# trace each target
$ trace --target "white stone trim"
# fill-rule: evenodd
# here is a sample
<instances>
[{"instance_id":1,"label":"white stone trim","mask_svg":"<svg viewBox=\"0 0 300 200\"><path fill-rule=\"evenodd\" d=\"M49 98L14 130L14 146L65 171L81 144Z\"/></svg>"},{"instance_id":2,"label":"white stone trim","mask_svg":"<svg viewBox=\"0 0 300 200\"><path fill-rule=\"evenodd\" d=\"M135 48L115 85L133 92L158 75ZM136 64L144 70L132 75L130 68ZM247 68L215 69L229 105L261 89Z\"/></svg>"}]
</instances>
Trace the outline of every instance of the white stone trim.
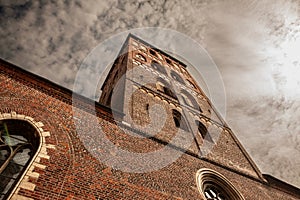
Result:
<instances>
[{"instance_id":1,"label":"white stone trim","mask_svg":"<svg viewBox=\"0 0 300 200\"><path fill-rule=\"evenodd\" d=\"M206 199L204 195L204 186L205 182L212 182L220 187L229 195L231 200L245 200L243 196L242 195L232 183L224 176L218 172L214 170L206 168L201 168L203 169L198 170L196 174L196 181L197 187L203 199Z\"/></svg>"}]
</instances>

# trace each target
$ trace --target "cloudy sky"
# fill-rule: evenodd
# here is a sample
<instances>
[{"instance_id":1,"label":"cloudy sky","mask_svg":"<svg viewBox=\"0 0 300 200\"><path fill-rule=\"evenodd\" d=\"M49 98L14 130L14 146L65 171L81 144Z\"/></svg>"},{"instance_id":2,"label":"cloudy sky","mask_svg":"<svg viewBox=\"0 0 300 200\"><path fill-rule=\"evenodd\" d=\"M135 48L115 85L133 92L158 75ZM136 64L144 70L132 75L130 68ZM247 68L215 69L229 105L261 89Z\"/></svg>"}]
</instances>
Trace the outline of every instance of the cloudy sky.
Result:
<instances>
[{"instance_id":1,"label":"cloudy sky","mask_svg":"<svg viewBox=\"0 0 300 200\"><path fill-rule=\"evenodd\" d=\"M148 1L144 0L130 1L113 0L109 1L70 0L60 1L0 0L0 57L26 69L49 79L65 87L72 89L76 73L81 63L89 53L100 43L111 36L130 29L146 27L157 27L173 29L188 36L205 48L220 70L225 86L227 101L227 107L226 120L257 164L263 173L269 173L290 183L300 187L300 37L300 1L292 0L288 1L284 0L247 1L233 0L222 1L210 0L176 0Z\"/></svg>"}]
</instances>

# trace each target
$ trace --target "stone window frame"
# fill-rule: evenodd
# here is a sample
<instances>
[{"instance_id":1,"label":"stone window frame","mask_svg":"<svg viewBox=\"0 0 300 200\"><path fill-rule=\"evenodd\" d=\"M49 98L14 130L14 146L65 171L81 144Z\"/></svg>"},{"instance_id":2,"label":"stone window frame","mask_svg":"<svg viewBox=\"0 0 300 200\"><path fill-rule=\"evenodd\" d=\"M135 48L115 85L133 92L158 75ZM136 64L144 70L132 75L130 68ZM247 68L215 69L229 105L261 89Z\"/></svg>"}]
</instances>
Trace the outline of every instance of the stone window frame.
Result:
<instances>
[{"instance_id":1,"label":"stone window frame","mask_svg":"<svg viewBox=\"0 0 300 200\"><path fill-rule=\"evenodd\" d=\"M167 75L167 72L164 66L159 63L158 61L154 60L152 60L150 66L151 64L151 67L162 74Z\"/></svg>"},{"instance_id":2,"label":"stone window frame","mask_svg":"<svg viewBox=\"0 0 300 200\"><path fill-rule=\"evenodd\" d=\"M245 200L243 196L242 195L232 183L224 176L220 173L214 170L206 168L201 168L203 169L198 170L196 174L196 181L197 187L201 195L204 200L210 200L205 197L205 191L207 187L214 186L214 187L219 189L220 191L226 193L223 195L227 196L231 200Z\"/></svg>"},{"instance_id":3,"label":"stone window frame","mask_svg":"<svg viewBox=\"0 0 300 200\"><path fill-rule=\"evenodd\" d=\"M31 159L23 173L15 185L7 199L10 200L20 200L18 199L27 200L33 200L32 198L26 197L19 194L18 194L21 188L25 190L34 191L36 186L36 185L28 180L31 178L38 179L40 175L39 173L33 171L36 168L43 170L47 167L39 162L42 159L50 159L50 157L47 152L47 149L56 149L55 145L51 144L47 144L46 139L46 137L49 137L51 135L49 131L45 131L43 128L44 124L43 123L39 121L35 121L32 117L21 114L17 114L17 113L13 111L9 113L1 113L0 111L0 120L22 120L27 122L35 128L40 139L38 147L35 154Z\"/></svg>"},{"instance_id":4,"label":"stone window frame","mask_svg":"<svg viewBox=\"0 0 300 200\"><path fill-rule=\"evenodd\" d=\"M170 71L170 76L175 80L180 83L180 84L185 85L185 81L184 80L178 73L173 70Z\"/></svg>"}]
</instances>

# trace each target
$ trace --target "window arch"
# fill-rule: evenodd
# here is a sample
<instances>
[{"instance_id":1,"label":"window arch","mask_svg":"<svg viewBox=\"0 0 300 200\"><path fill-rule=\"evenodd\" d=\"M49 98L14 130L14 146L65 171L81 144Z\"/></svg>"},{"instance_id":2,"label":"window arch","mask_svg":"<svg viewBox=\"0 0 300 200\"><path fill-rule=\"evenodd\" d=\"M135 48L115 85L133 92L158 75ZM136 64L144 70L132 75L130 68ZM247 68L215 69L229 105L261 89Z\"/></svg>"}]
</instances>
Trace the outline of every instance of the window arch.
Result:
<instances>
[{"instance_id":1,"label":"window arch","mask_svg":"<svg viewBox=\"0 0 300 200\"><path fill-rule=\"evenodd\" d=\"M171 73L171 77L175 80L179 82L180 82L180 83L185 85L184 81L179 74L172 70Z\"/></svg>"},{"instance_id":2,"label":"window arch","mask_svg":"<svg viewBox=\"0 0 300 200\"><path fill-rule=\"evenodd\" d=\"M151 67L160 72L161 72L161 73L166 75L167 73L165 69L161 64L154 60L152 60L151 65Z\"/></svg>"},{"instance_id":3,"label":"window arch","mask_svg":"<svg viewBox=\"0 0 300 200\"><path fill-rule=\"evenodd\" d=\"M178 99L177 97L171 88L171 86L164 80L160 78L157 79L156 88L157 90L177 100Z\"/></svg>"},{"instance_id":4,"label":"window arch","mask_svg":"<svg viewBox=\"0 0 300 200\"><path fill-rule=\"evenodd\" d=\"M214 142L213 141L207 129L204 124L199 121L200 120L195 120L195 122L198 127L198 131L201 136L203 140L206 140L210 142Z\"/></svg>"},{"instance_id":5,"label":"window arch","mask_svg":"<svg viewBox=\"0 0 300 200\"><path fill-rule=\"evenodd\" d=\"M187 123L186 122L184 118L180 112L174 109L172 109L172 113L174 122L176 127L182 129L186 131L188 131Z\"/></svg>"},{"instance_id":6,"label":"window arch","mask_svg":"<svg viewBox=\"0 0 300 200\"><path fill-rule=\"evenodd\" d=\"M170 59L166 58L165 57L166 62L170 65L172 65L172 61Z\"/></svg>"},{"instance_id":7,"label":"window arch","mask_svg":"<svg viewBox=\"0 0 300 200\"><path fill-rule=\"evenodd\" d=\"M203 112L199 105L195 99L190 93L185 90L181 90L181 95L185 104L195 109L200 111L201 113Z\"/></svg>"},{"instance_id":8,"label":"window arch","mask_svg":"<svg viewBox=\"0 0 300 200\"><path fill-rule=\"evenodd\" d=\"M11 119L0 120L0 181L0 199L7 199L26 170L40 147L40 137L38 132L35 127L28 122L23 120Z\"/></svg>"},{"instance_id":9,"label":"window arch","mask_svg":"<svg viewBox=\"0 0 300 200\"><path fill-rule=\"evenodd\" d=\"M244 198L229 180L219 173L213 170L204 168L199 170L196 175L196 180L198 188L205 200L244 200Z\"/></svg>"},{"instance_id":10,"label":"window arch","mask_svg":"<svg viewBox=\"0 0 300 200\"><path fill-rule=\"evenodd\" d=\"M154 56L157 56L156 52L154 50L150 49L149 50L150 54Z\"/></svg>"}]
</instances>

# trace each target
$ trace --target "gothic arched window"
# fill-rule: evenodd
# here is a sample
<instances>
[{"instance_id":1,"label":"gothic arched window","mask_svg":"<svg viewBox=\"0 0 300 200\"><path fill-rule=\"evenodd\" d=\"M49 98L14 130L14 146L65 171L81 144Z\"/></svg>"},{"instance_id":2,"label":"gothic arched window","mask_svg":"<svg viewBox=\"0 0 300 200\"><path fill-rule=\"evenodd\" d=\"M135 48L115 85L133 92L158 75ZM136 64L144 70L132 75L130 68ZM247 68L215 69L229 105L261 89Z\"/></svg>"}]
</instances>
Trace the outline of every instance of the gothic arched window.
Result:
<instances>
[{"instance_id":1,"label":"gothic arched window","mask_svg":"<svg viewBox=\"0 0 300 200\"><path fill-rule=\"evenodd\" d=\"M154 50L150 49L149 51L151 55L156 56L157 56L156 52Z\"/></svg>"},{"instance_id":2,"label":"gothic arched window","mask_svg":"<svg viewBox=\"0 0 300 200\"><path fill-rule=\"evenodd\" d=\"M198 127L198 131L201 136L203 140L206 140L210 142L214 142L213 141L207 129L200 121L196 120L195 123L196 123Z\"/></svg>"},{"instance_id":3,"label":"gothic arched window","mask_svg":"<svg viewBox=\"0 0 300 200\"><path fill-rule=\"evenodd\" d=\"M156 89L161 92L177 100L177 97L171 88L171 87L167 82L160 78L158 78L156 85Z\"/></svg>"},{"instance_id":4,"label":"gothic arched window","mask_svg":"<svg viewBox=\"0 0 300 200\"><path fill-rule=\"evenodd\" d=\"M174 109L173 108L172 113L174 122L176 127L182 129L186 131L188 131L188 128L186 122L184 118L180 112Z\"/></svg>"},{"instance_id":5,"label":"gothic arched window","mask_svg":"<svg viewBox=\"0 0 300 200\"><path fill-rule=\"evenodd\" d=\"M185 85L184 81L179 74L174 71L171 71L171 77L175 80L179 82L180 82L180 83Z\"/></svg>"},{"instance_id":6,"label":"gothic arched window","mask_svg":"<svg viewBox=\"0 0 300 200\"><path fill-rule=\"evenodd\" d=\"M181 93L184 103L189 106L201 112L202 112L202 110L195 99L191 94L184 90L182 90Z\"/></svg>"},{"instance_id":7,"label":"gothic arched window","mask_svg":"<svg viewBox=\"0 0 300 200\"><path fill-rule=\"evenodd\" d=\"M8 198L8 197L18 182L22 175L26 170L32 159L36 153L39 147L40 143L40 139L39 135L37 131L31 124L26 121L20 120L6 119L8 120L1 120L0 123L0 187L0 200Z\"/></svg>"},{"instance_id":8,"label":"gothic arched window","mask_svg":"<svg viewBox=\"0 0 300 200\"><path fill-rule=\"evenodd\" d=\"M160 72L161 73L166 75L167 73L165 69L161 64L154 60L151 62L151 67Z\"/></svg>"}]
</instances>

